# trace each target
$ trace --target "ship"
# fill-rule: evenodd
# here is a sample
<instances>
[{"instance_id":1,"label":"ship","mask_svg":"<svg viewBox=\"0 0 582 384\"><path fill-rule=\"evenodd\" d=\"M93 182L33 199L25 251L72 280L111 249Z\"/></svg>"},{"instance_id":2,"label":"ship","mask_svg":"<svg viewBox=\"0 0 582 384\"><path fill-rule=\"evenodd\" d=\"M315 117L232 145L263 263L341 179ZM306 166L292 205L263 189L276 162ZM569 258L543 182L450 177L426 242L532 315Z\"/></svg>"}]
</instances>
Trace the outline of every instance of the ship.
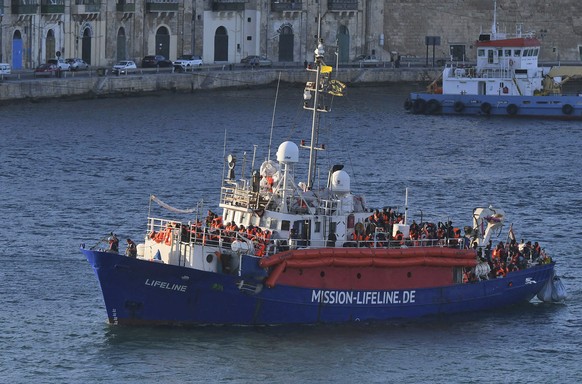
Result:
<instances>
[{"instance_id":1,"label":"ship","mask_svg":"<svg viewBox=\"0 0 582 384\"><path fill-rule=\"evenodd\" d=\"M324 63L325 46L319 38L300 102L310 121L310 137L298 143L286 140L277 147L275 159L266 156L260 165L246 162L238 166L236 153L224 154L217 214L200 202L189 211L171 206L158 196L150 195L147 225L139 245L128 239L126 253L121 252L117 236L113 233L89 247L82 244L80 249L94 270L102 292L109 324L121 325L201 326L206 325L255 326L370 322L414 319L496 309L528 302L537 296L542 300L564 300L555 271L555 261L538 245L516 243L514 235L493 244L505 226L506 216L503 210L492 206L475 208L470 214L470 224L462 228L454 226L452 221L436 222L408 220L408 192L403 190L404 205L371 209L363 196L353 191L350 176L342 164L333 164L328 171L320 172L317 163L318 154L327 148L319 142L320 115L332 113L332 100L347 93L346 85L333 78L333 68ZM300 167L300 151L310 158ZM169 212L167 216L151 214L154 210Z\"/></svg>"},{"instance_id":2,"label":"ship","mask_svg":"<svg viewBox=\"0 0 582 384\"><path fill-rule=\"evenodd\" d=\"M496 9L496 2L494 2L493 22L490 33L481 33L474 45L476 53L476 64L470 64L462 60L448 62L438 77L423 92L411 92L404 103L404 108L414 114L437 115L467 115L582 119L582 66L560 66L548 67L540 66L538 60L541 48L541 42L534 32L523 32L521 24L517 25L514 34L497 32Z\"/></svg>"}]
</instances>

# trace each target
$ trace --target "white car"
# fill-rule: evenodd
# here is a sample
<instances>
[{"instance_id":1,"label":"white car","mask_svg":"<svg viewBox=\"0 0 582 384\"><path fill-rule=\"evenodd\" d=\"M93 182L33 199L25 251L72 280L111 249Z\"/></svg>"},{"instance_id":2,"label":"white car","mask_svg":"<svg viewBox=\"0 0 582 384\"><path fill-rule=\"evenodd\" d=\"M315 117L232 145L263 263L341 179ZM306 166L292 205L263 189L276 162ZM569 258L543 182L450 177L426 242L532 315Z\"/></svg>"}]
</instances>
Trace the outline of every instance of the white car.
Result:
<instances>
[{"instance_id":1,"label":"white car","mask_svg":"<svg viewBox=\"0 0 582 384\"><path fill-rule=\"evenodd\" d=\"M83 70L87 70L89 69L89 65L83 60L79 58L70 58L66 59L66 61L70 66L70 70L72 71Z\"/></svg>"},{"instance_id":2,"label":"white car","mask_svg":"<svg viewBox=\"0 0 582 384\"><path fill-rule=\"evenodd\" d=\"M56 65L60 71L70 71L70 64L65 61L64 59L60 58L56 59L51 59L47 60L47 63Z\"/></svg>"},{"instance_id":3,"label":"white car","mask_svg":"<svg viewBox=\"0 0 582 384\"><path fill-rule=\"evenodd\" d=\"M112 69L112 72L117 75L124 74L128 74L136 71L137 70L137 66L135 62L128 60L124 60L126 61L121 61L114 65Z\"/></svg>"},{"instance_id":4,"label":"white car","mask_svg":"<svg viewBox=\"0 0 582 384\"><path fill-rule=\"evenodd\" d=\"M195 68L199 68L203 65L203 61L200 56L190 55L183 55L173 62L174 68L177 71L190 71Z\"/></svg>"}]
</instances>

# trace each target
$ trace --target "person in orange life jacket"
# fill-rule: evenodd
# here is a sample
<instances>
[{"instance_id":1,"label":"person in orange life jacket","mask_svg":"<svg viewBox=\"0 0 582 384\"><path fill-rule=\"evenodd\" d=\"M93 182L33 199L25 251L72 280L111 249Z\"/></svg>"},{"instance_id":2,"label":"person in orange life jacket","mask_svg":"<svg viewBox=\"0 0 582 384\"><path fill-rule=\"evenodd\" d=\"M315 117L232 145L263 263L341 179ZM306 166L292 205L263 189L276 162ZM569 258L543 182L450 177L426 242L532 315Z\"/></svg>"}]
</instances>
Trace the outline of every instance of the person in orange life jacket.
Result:
<instances>
[{"instance_id":1,"label":"person in orange life jacket","mask_svg":"<svg viewBox=\"0 0 582 384\"><path fill-rule=\"evenodd\" d=\"M537 241L535 242L532 249L532 258L533 260L537 260L539 257L541 252L541 248Z\"/></svg>"},{"instance_id":2,"label":"person in orange life jacket","mask_svg":"<svg viewBox=\"0 0 582 384\"><path fill-rule=\"evenodd\" d=\"M108 250L109 252L118 253L119 251L119 240L114 233L113 234L111 231L110 236L108 239L109 244L109 248Z\"/></svg>"},{"instance_id":3,"label":"person in orange life jacket","mask_svg":"<svg viewBox=\"0 0 582 384\"><path fill-rule=\"evenodd\" d=\"M127 246L125 251L125 255L129 257L136 258L137 256L137 247L135 243L129 238L127 238L126 241L127 242Z\"/></svg>"}]
</instances>

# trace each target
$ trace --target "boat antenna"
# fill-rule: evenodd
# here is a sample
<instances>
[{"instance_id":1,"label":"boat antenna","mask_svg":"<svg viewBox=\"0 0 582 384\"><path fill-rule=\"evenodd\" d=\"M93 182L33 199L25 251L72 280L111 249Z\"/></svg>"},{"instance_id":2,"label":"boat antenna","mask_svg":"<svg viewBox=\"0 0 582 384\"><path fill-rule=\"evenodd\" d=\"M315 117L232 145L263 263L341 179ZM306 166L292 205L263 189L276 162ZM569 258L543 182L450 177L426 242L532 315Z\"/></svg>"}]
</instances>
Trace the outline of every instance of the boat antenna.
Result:
<instances>
[{"instance_id":1,"label":"boat antenna","mask_svg":"<svg viewBox=\"0 0 582 384\"><path fill-rule=\"evenodd\" d=\"M407 222L408 204L408 188L406 188L405 191L405 208L404 223L406 226Z\"/></svg>"},{"instance_id":2,"label":"boat antenna","mask_svg":"<svg viewBox=\"0 0 582 384\"><path fill-rule=\"evenodd\" d=\"M494 40L496 37L496 23L497 25L496 18L496 0L494 0L494 9L493 18L493 22L491 30L492 36Z\"/></svg>"},{"instance_id":3,"label":"boat antenna","mask_svg":"<svg viewBox=\"0 0 582 384\"><path fill-rule=\"evenodd\" d=\"M272 141L274 126L275 113L276 109L279 91L281 76L281 72L279 72L279 76L278 78L276 94L275 101L273 109L272 119L271 126L270 135L268 152L268 156L267 160L270 160L271 153Z\"/></svg>"},{"instance_id":4,"label":"boat antenna","mask_svg":"<svg viewBox=\"0 0 582 384\"><path fill-rule=\"evenodd\" d=\"M226 167L226 148L227 132L225 128L224 134L223 151L223 166L222 179L224 182L226 175L225 177Z\"/></svg>"}]
</instances>

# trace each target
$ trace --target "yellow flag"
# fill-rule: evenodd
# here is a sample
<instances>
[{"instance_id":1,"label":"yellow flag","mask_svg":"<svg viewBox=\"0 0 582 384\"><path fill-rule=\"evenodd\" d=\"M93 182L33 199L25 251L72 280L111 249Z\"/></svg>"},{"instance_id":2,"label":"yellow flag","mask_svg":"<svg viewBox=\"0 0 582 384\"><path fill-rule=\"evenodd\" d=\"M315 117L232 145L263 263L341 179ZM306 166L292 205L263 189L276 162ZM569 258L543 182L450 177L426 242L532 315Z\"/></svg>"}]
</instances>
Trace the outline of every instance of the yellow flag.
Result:
<instances>
[{"instance_id":1,"label":"yellow flag","mask_svg":"<svg viewBox=\"0 0 582 384\"><path fill-rule=\"evenodd\" d=\"M332 68L331 66L327 66L323 65L321 67L321 73L330 73L332 72Z\"/></svg>"}]
</instances>

